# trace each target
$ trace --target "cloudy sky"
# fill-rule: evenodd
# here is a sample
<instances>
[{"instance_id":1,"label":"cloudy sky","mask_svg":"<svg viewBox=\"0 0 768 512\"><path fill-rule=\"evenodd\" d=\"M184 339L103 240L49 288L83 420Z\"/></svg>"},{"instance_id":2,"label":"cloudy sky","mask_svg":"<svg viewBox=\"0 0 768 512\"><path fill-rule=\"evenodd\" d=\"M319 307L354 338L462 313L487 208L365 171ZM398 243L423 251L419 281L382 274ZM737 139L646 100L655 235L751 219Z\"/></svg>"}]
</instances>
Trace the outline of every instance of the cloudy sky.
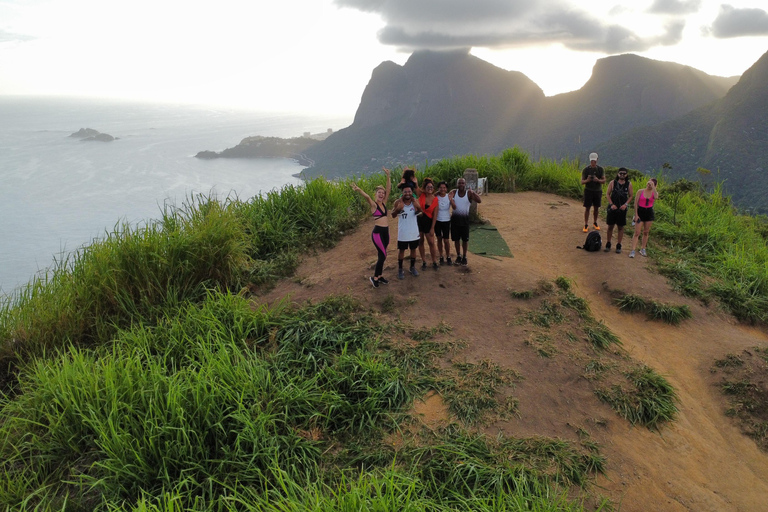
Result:
<instances>
[{"instance_id":1,"label":"cloudy sky","mask_svg":"<svg viewBox=\"0 0 768 512\"><path fill-rule=\"evenodd\" d=\"M741 74L768 50L768 3L764 0L255 0L218 0L214 2L183 2L179 0L135 0L117 3L100 0L0 0L0 94L31 94L112 97L180 103L216 104L275 111L306 111L353 115L373 68L386 59L402 64L413 50L471 48L471 53L505 69L522 71L551 95L580 88L588 79L595 61L605 56L629 52L655 59L684 63L714 75L729 76Z\"/></svg>"}]
</instances>

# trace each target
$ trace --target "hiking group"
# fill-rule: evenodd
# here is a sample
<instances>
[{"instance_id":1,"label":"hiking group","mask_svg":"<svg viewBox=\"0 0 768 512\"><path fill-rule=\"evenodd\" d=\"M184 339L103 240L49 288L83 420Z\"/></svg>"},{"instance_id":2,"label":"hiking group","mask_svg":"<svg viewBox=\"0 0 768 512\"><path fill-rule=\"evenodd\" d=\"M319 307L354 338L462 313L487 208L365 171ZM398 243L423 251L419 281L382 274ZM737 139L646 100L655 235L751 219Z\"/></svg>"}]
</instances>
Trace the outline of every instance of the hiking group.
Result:
<instances>
[{"instance_id":1,"label":"hiking group","mask_svg":"<svg viewBox=\"0 0 768 512\"><path fill-rule=\"evenodd\" d=\"M383 168L386 175L386 186L376 186L373 199L353 182L350 186L365 198L369 204L375 222L371 237L378 254L374 275L368 278L375 289L389 281L382 276L390 238L388 217L397 218L398 279L405 279L404 263L405 253L409 251L409 273L415 277L420 275L416 267L417 250L422 261L421 269L425 271L430 265L436 271L443 265L466 265L470 226L470 207L472 202L482 203L480 196L466 186L465 177L458 178L455 189L449 191L445 180L436 185L431 178L425 178L420 187L413 169L406 168L398 185L401 195L394 203L391 212L386 209L391 193L391 170ZM633 259L642 233L640 255L645 257L651 227L655 218L653 207L659 196L656 189L657 181L654 177L635 195L626 167L618 170L616 178L608 183L605 194L608 203L606 221L608 226L605 252L611 251L614 227L617 232L616 254L621 254L628 209L634 200L633 226L638 225L634 231L629 257ZM598 213L603 197L602 185L606 182L605 170L598 163L598 153L590 153L590 164L582 170L581 183L584 187L584 232L589 233L589 216L592 209L593 232L600 231ZM590 250L600 250L599 234L595 233L596 242L592 243L593 234L590 233L584 247ZM456 260L452 262L450 241L454 242ZM426 256L427 246L430 254L429 263Z\"/></svg>"},{"instance_id":2,"label":"hiking group","mask_svg":"<svg viewBox=\"0 0 768 512\"><path fill-rule=\"evenodd\" d=\"M641 256L647 256L646 249L652 224L655 218L653 207L655 200L658 199L657 180L653 177L647 182L646 187L642 189L634 196L632 184L628 177L628 170L623 167L618 170L616 178L608 183L605 195L608 202L606 221L608 228L606 238L605 251L610 252L614 227L617 231L616 253L620 254L622 250L622 244L629 206L634 198L634 210L632 226L639 225L635 228L632 242L632 247L628 257L634 258L639 240L642 232L641 248L639 252ZM598 158L597 152L589 154L590 164L582 170L581 183L584 187L584 225L583 232L589 232L589 212L593 208L593 229L599 232L598 213L603 195L602 186L606 181L605 172L603 168L597 164Z\"/></svg>"},{"instance_id":3,"label":"hiking group","mask_svg":"<svg viewBox=\"0 0 768 512\"><path fill-rule=\"evenodd\" d=\"M420 188L413 169L405 169L401 180L397 187L401 192L401 197L394 202L390 216L398 219L398 279L405 279L404 265L405 251L409 250L409 273L415 277L419 275L416 265L416 253L418 249L422 262L421 270L428 269L425 246L429 247L431 266L436 271L443 265L467 265L467 250L469 238L471 201L481 202L480 196L466 186L466 181L464 177L457 179L457 188L449 192L447 182L441 181L436 186L432 178L425 178ZM387 182L386 187L378 185L372 198L354 183L350 185L368 201L374 221L372 240L378 254L374 275L369 278L374 288L389 283L382 275L389 239L389 229L386 205L391 192L391 170L384 168ZM451 259L450 240L454 242L456 257L455 263Z\"/></svg>"}]
</instances>

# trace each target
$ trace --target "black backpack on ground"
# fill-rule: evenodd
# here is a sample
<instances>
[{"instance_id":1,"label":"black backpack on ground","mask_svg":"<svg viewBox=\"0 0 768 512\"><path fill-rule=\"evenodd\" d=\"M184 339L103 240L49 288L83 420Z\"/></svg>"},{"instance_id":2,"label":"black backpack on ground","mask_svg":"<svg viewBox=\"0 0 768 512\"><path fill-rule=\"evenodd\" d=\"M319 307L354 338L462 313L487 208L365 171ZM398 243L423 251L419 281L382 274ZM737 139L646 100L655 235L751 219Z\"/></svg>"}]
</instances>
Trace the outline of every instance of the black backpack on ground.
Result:
<instances>
[{"instance_id":1,"label":"black backpack on ground","mask_svg":"<svg viewBox=\"0 0 768 512\"><path fill-rule=\"evenodd\" d=\"M602 248L602 241L600 233L596 231L592 231L588 234L583 246L577 246L578 249L583 249L589 252L593 252L598 251Z\"/></svg>"}]
</instances>

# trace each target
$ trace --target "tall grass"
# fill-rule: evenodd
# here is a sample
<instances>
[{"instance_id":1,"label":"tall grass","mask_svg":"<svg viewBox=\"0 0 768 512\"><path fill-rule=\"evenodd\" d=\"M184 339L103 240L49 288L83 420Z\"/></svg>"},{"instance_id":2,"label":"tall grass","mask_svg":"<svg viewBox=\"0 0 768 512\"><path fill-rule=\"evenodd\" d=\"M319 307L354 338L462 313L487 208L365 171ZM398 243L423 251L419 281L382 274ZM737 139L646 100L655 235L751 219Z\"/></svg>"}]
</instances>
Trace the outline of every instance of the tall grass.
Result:
<instances>
[{"instance_id":1,"label":"tall grass","mask_svg":"<svg viewBox=\"0 0 768 512\"><path fill-rule=\"evenodd\" d=\"M544 159L533 163L528 154L515 147L504 151L498 156L484 156L468 155L445 159L433 164L427 165L420 173L420 177L428 176L438 181L446 181L450 184L454 184L457 178L463 176L465 169L474 168L478 170L478 176L487 178L490 190L496 192L510 192L530 190L549 192L576 198L581 196L584 187L580 184L580 171L577 161L557 161Z\"/></svg>"},{"instance_id":2,"label":"tall grass","mask_svg":"<svg viewBox=\"0 0 768 512\"><path fill-rule=\"evenodd\" d=\"M671 222L672 215L671 208L660 200L659 209L659 221L654 226L654 232L661 238L668 249L664 263L663 272L686 293L699 298L716 297L735 317L748 322L768 322L768 247L766 243L765 230L768 224L764 218L740 215L718 185L711 194L698 191L687 192L678 202L677 225Z\"/></svg>"},{"instance_id":3,"label":"tall grass","mask_svg":"<svg viewBox=\"0 0 768 512\"><path fill-rule=\"evenodd\" d=\"M165 207L162 220L139 226L119 225L102 239L81 248L59 262L46 276L37 277L0 305L0 355L8 359L15 352L36 354L72 343L87 345L107 340L117 329L138 321L148 321L161 315L164 309L177 307L185 302L202 300L208 289L226 290L242 284L242 270L248 266L247 240L242 222L228 211L228 205L202 196L179 208Z\"/></svg>"},{"instance_id":4,"label":"tall grass","mask_svg":"<svg viewBox=\"0 0 768 512\"><path fill-rule=\"evenodd\" d=\"M199 302L209 289L237 291L247 283L267 283L293 272L301 254L315 247L329 247L338 241L347 229L353 228L367 208L346 185L317 180L301 186L289 186L245 202L200 196L191 198L180 207L166 206L161 219L137 226L119 225L101 239L79 249L55 265L47 275L36 278L0 303L0 359L12 359L15 353L37 354L71 343L82 345L104 343L119 329L137 321L150 322L162 316L163 312L190 301Z\"/></svg>"},{"instance_id":5,"label":"tall grass","mask_svg":"<svg viewBox=\"0 0 768 512\"><path fill-rule=\"evenodd\" d=\"M415 389L402 369L378 352L374 321L349 298L332 297L322 303L295 310L283 306L253 309L245 298L210 291L200 304L189 304L153 323L116 331L113 342L96 348L71 347L53 359L33 361L20 372L17 396L3 398L0 419L0 501L12 508L48 510L175 510L267 510L267 503L279 503L286 510L320 507L358 510L374 501L384 507L413 499L412 507L447 509L483 502L490 509L507 500L498 493L504 488L520 500L538 503L542 510L582 510L565 496L565 487L585 484L591 473L603 470L603 459L591 450L581 450L565 442L542 439L494 441L456 427L438 436L433 450L409 446L396 453L384 441L385 434L396 432L396 417L404 414ZM552 492L552 483L561 484L563 492Z\"/></svg>"}]
</instances>

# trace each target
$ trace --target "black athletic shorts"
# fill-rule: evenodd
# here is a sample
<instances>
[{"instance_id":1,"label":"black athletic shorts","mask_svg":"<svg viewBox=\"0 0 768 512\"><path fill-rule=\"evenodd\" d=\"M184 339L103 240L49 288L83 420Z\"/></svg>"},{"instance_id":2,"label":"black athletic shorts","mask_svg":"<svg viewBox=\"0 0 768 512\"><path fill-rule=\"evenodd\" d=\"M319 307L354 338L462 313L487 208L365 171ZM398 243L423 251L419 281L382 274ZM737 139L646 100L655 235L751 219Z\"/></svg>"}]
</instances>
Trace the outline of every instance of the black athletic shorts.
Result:
<instances>
[{"instance_id":1,"label":"black athletic shorts","mask_svg":"<svg viewBox=\"0 0 768 512\"><path fill-rule=\"evenodd\" d=\"M594 206L598 208L601 206L602 192L601 190L590 190L584 189L584 200L583 207L588 208Z\"/></svg>"},{"instance_id":2,"label":"black athletic shorts","mask_svg":"<svg viewBox=\"0 0 768 512\"><path fill-rule=\"evenodd\" d=\"M640 207L638 206L637 210L637 214L641 222L655 221L655 216L654 212L653 207L649 208Z\"/></svg>"},{"instance_id":3,"label":"black athletic shorts","mask_svg":"<svg viewBox=\"0 0 768 512\"><path fill-rule=\"evenodd\" d=\"M435 233L438 238L445 239L450 239L450 233L451 221L436 221L435 228Z\"/></svg>"},{"instance_id":4,"label":"black athletic shorts","mask_svg":"<svg viewBox=\"0 0 768 512\"><path fill-rule=\"evenodd\" d=\"M411 241L399 241L397 242L398 250L404 250L408 249L413 250L417 249L419 245L419 239Z\"/></svg>"},{"instance_id":5,"label":"black athletic shorts","mask_svg":"<svg viewBox=\"0 0 768 512\"><path fill-rule=\"evenodd\" d=\"M432 226L432 219L428 217L428 216L424 214L417 215L417 222L420 233L427 233L431 230Z\"/></svg>"},{"instance_id":6,"label":"black athletic shorts","mask_svg":"<svg viewBox=\"0 0 768 512\"><path fill-rule=\"evenodd\" d=\"M609 207L607 214L607 222L608 226L617 225L621 227L626 226L627 210L618 208L614 210Z\"/></svg>"},{"instance_id":7,"label":"black athletic shorts","mask_svg":"<svg viewBox=\"0 0 768 512\"><path fill-rule=\"evenodd\" d=\"M452 222L450 227L451 233L451 240L456 241L460 240L466 242L469 240L469 232L470 230L469 225L458 225Z\"/></svg>"}]
</instances>

